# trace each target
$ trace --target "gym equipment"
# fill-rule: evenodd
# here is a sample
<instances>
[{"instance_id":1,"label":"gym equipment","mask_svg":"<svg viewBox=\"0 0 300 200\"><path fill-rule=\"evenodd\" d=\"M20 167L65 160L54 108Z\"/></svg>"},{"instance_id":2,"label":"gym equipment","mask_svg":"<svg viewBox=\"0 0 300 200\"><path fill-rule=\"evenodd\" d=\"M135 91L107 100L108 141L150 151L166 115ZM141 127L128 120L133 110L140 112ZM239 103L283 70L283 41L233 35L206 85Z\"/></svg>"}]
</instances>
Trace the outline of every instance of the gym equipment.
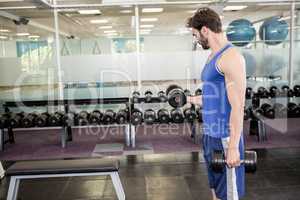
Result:
<instances>
[{"instance_id":1,"label":"gym equipment","mask_svg":"<svg viewBox=\"0 0 300 200\"><path fill-rule=\"evenodd\" d=\"M54 114L50 114L49 119L49 126L62 126L63 122L62 120L64 115L64 114L60 112L55 112Z\"/></svg>"},{"instance_id":2,"label":"gym equipment","mask_svg":"<svg viewBox=\"0 0 300 200\"><path fill-rule=\"evenodd\" d=\"M24 115L24 116L21 121L21 126L25 128L34 127L35 125L34 123L37 116L37 114L35 113L31 113Z\"/></svg>"},{"instance_id":3,"label":"gym equipment","mask_svg":"<svg viewBox=\"0 0 300 200\"><path fill-rule=\"evenodd\" d=\"M167 102L168 100L168 99L164 91L159 91L158 93L158 97L160 100L160 102Z\"/></svg>"},{"instance_id":4,"label":"gym equipment","mask_svg":"<svg viewBox=\"0 0 300 200\"><path fill-rule=\"evenodd\" d=\"M280 90L275 86L271 86L269 89L269 96L273 98L279 96L280 94Z\"/></svg>"},{"instance_id":5,"label":"gym equipment","mask_svg":"<svg viewBox=\"0 0 300 200\"><path fill-rule=\"evenodd\" d=\"M239 20L235 20L230 23L226 31L226 34L229 41L231 41L234 45L239 46L245 46L251 42L254 38L256 34L256 31L252 24L249 20L245 19L237 19Z\"/></svg>"},{"instance_id":6,"label":"gym equipment","mask_svg":"<svg viewBox=\"0 0 300 200\"><path fill-rule=\"evenodd\" d=\"M201 123L203 122L202 115L202 109L203 108L199 107L197 109L196 107L196 112L198 121Z\"/></svg>"},{"instance_id":7,"label":"gym equipment","mask_svg":"<svg viewBox=\"0 0 300 200\"><path fill-rule=\"evenodd\" d=\"M173 108L175 109L171 110L171 118L174 123L183 123L184 121L184 116L182 110L178 108Z\"/></svg>"},{"instance_id":8,"label":"gym equipment","mask_svg":"<svg viewBox=\"0 0 300 200\"><path fill-rule=\"evenodd\" d=\"M252 103L253 109L259 108L260 104L260 98L255 94L252 98Z\"/></svg>"},{"instance_id":9,"label":"gym equipment","mask_svg":"<svg viewBox=\"0 0 300 200\"><path fill-rule=\"evenodd\" d=\"M198 96L202 95L202 91L199 87L195 92L195 96Z\"/></svg>"},{"instance_id":10,"label":"gym equipment","mask_svg":"<svg viewBox=\"0 0 300 200\"><path fill-rule=\"evenodd\" d=\"M116 115L115 121L119 124L124 124L128 122L128 110L126 109L122 109L118 111Z\"/></svg>"},{"instance_id":11,"label":"gym equipment","mask_svg":"<svg viewBox=\"0 0 300 200\"><path fill-rule=\"evenodd\" d=\"M88 121L89 115L90 114L86 111L82 111L77 115L76 116L76 124L80 126L85 126L89 124L89 119Z\"/></svg>"},{"instance_id":12,"label":"gym equipment","mask_svg":"<svg viewBox=\"0 0 300 200\"><path fill-rule=\"evenodd\" d=\"M300 108L296 103L290 102L289 102L287 106L287 114L288 118L296 118L300 117Z\"/></svg>"},{"instance_id":13,"label":"gym equipment","mask_svg":"<svg viewBox=\"0 0 300 200\"><path fill-rule=\"evenodd\" d=\"M300 85L295 85L293 88L294 94L296 97L300 97Z\"/></svg>"},{"instance_id":14,"label":"gym equipment","mask_svg":"<svg viewBox=\"0 0 300 200\"><path fill-rule=\"evenodd\" d=\"M247 120L251 118L251 108L245 108L244 111L244 120Z\"/></svg>"},{"instance_id":15,"label":"gym equipment","mask_svg":"<svg viewBox=\"0 0 300 200\"><path fill-rule=\"evenodd\" d=\"M186 89L185 88L184 93L186 96L191 96L191 94L190 90Z\"/></svg>"},{"instance_id":16,"label":"gym equipment","mask_svg":"<svg viewBox=\"0 0 300 200\"><path fill-rule=\"evenodd\" d=\"M149 103L152 101L152 97L153 93L149 90L148 89L145 93L145 100L148 104Z\"/></svg>"},{"instance_id":17,"label":"gym equipment","mask_svg":"<svg viewBox=\"0 0 300 200\"><path fill-rule=\"evenodd\" d=\"M169 123L170 119L170 115L168 110L166 109L161 109L159 110L157 116L158 114L158 121L161 123Z\"/></svg>"},{"instance_id":18,"label":"gym equipment","mask_svg":"<svg viewBox=\"0 0 300 200\"><path fill-rule=\"evenodd\" d=\"M45 112L46 113L42 113L35 118L35 120L34 124L38 127L46 127L48 125L49 115L49 114Z\"/></svg>"},{"instance_id":19,"label":"gym equipment","mask_svg":"<svg viewBox=\"0 0 300 200\"><path fill-rule=\"evenodd\" d=\"M283 85L281 88L281 92L280 90L281 96L286 97L293 97L294 95L294 93L292 89L289 89L291 88L287 85Z\"/></svg>"},{"instance_id":20,"label":"gym equipment","mask_svg":"<svg viewBox=\"0 0 300 200\"><path fill-rule=\"evenodd\" d=\"M67 160L54 160L32 161L22 161L16 162L9 167L9 168L5 170L5 174L10 181L6 200L14 200L18 199L18 193L20 182L22 183L23 180L28 180L33 179L38 180L42 179L64 177L68 178L73 177L85 177L83 176L92 177L107 176L111 177L113 186L116 192L117 198L119 200L125 200L125 194L119 176L119 172L120 164L118 160L98 159L71 159Z\"/></svg>"},{"instance_id":21,"label":"gym equipment","mask_svg":"<svg viewBox=\"0 0 300 200\"><path fill-rule=\"evenodd\" d=\"M267 98L268 96L268 92L266 88L264 87L259 87L257 90L257 96L260 98Z\"/></svg>"},{"instance_id":22,"label":"gym equipment","mask_svg":"<svg viewBox=\"0 0 300 200\"><path fill-rule=\"evenodd\" d=\"M241 160L241 164L244 165L245 169L245 171L249 173L253 173L256 172L257 168L257 153L254 151L245 151L244 154L244 158L245 159ZM210 162L210 167L216 172L222 172L225 168L227 164L226 165L226 161L225 156L223 151L214 151L212 157L211 164Z\"/></svg>"},{"instance_id":23,"label":"gym equipment","mask_svg":"<svg viewBox=\"0 0 300 200\"><path fill-rule=\"evenodd\" d=\"M246 99L251 99L253 94L253 91L251 87L247 87L246 90L246 94L245 95Z\"/></svg>"},{"instance_id":24,"label":"gym equipment","mask_svg":"<svg viewBox=\"0 0 300 200\"><path fill-rule=\"evenodd\" d=\"M96 125L100 125L101 123L101 119L102 121L103 114L102 112L98 110L94 110L91 114L90 112L89 118L88 121L89 119L89 124Z\"/></svg>"},{"instance_id":25,"label":"gym equipment","mask_svg":"<svg viewBox=\"0 0 300 200\"><path fill-rule=\"evenodd\" d=\"M24 116L24 113L20 112L22 113L12 114L11 114L8 120L8 126L12 128L17 128L21 127L21 121Z\"/></svg>"},{"instance_id":26,"label":"gym equipment","mask_svg":"<svg viewBox=\"0 0 300 200\"><path fill-rule=\"evenodd\" d=\"M196 109L190 108L186 108L185 110L184 108L183 114L184 112L185 119L189 122L195 122L193 121L197 118L197 114L195 110Z\"/></svg>"},{"instance_id":27,"label":"gym equipment","mask_svg":"<svg viewBox=\"0 0 300 200\"><path fill-rule=\"evenodd\" d=\"M8 123L8 119L7 116L3 115L1 115L0 118L0 129L2 129L6 128Z\"/></svg>"},{"instance_id":28,"label":"gym equipment","mask_svg":"<svg viewBox=\"0 0 300 200\"><path fill-rule=\"evenodd\" d=\"M152 109L147 109L146 111L145 109L144 116L144 122L147 124L153 124L155 122L156 118L156 114L154 110Z\"/></svg>"},{"instance_id":29,"label":"gym equipment","mask_svg":"<svg viewBox=\"0 0 300 200\"><path fill-rule=\"evenodd\" d=\"M187 102L186 96L182 88L177 85L171 85L167 88L166 93L167 97L168 95L168 101L171 106L175 108L181 107L185 105Z\"/></svg>"},{"instance_id":30,"label":"gym equipment","mask_svg":"<svg viewBox=\"0 0 300 200\"><path fill-rule=\"evenodd\" d=\"M114 123L114 121L116 114L113 110L109 109L105 111L103 118L103 123L106 124L110 124Z\"/></svg>"},{"instance_id":31,"label":"gym equipment","mask_svg":"<svg viewBox=\"0 0 300 200\"><path fill-rule=\"evenodd\" d=\"M137 109L133 109L131 115L131 121L132 125L136 125L134 126L141 124L143 120L143 113L139 110Z\"/></svg>"},{"instance_id":32,"label":"gym equipment","mask_svg":"<svg viewBox=\"0 0 300 200\"><path fill-rule=\"evenodd\" d=\"M260 108L256 108L258 109L255 109L253 113L255 117L256 118L260 118L264 115L264 111Z\"/></svg>"},{"instance_id":33,"label":"gym equipment","mask_svg":"<svg viewBox=\"0 0 300 200\"><path fill-rule=\"evenodd\" d=\"M273 107L274 109L276 118L286 118L288 113L288 111L287 106L286 108L283 104L279 103L274 103Z\"/></svg>"},{"instance_id":34,"label":"gym equipment","mask_svg":"<svg viewBox=\"0 0 300 200\"><path fill-rule=\"evenodd\" d=\"M132 93L132 97L133 103L138 103L140 97L140 93L137 91L135 91Z\"/></svg>"},{"instance_id":35,"label":"gym equipment","mask_svg":"<svg viewBox=\"0 0 300 200\"><path fill-rule=\"evenodd\" d=\"M289 32L288 28L289 26L285 20L281 20L280 17L273 17L271 18L266 20L261 26L259 30L259 36L261 40L263 40L266 44L271 45L276 45L282 43L287 37Z\"/></svg>"},{"instance_id":36,"label":"gym equipment","mask_svg":"<svg viewBox=\"0 0 300 200\"><path fill-rule=\"evenodd\" d=\"M263 111L263 115L268 118L273 119L275 118L275 111L271 105L266 103L264 103L261 107L261 108Z\"/></svg>"}]
</instances>

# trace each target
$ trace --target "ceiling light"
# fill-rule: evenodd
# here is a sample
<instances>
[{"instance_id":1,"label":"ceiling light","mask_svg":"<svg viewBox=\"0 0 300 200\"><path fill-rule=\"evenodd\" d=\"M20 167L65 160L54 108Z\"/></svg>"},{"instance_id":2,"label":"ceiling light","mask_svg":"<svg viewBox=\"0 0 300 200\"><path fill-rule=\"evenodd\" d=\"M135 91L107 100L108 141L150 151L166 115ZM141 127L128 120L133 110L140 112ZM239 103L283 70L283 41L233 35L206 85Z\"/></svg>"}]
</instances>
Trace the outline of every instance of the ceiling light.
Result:
<instances>
[{"instance_id":1,"label":"ceiling light","mask_svg":"<svg viewBox=\"0 0 300 200\"><path fill-rule=\"evenodd\" d=\"M125 14L133 13L132 12L132 10L121 10L120 13Z\"/></svg>"},{"instance_id":2,"label":"ceiling light","mask_svg":"<svg viewBox=\"0 0 300 200\"><path fill-rule=\"evenodd\" d=\"M144 13L154 13L163 12L164 9L162 8L143 8L142 11Z\"/></svg>"},{"instance_id":3,"label":"ceiling light","mask_svg":"<svg viewBox=\"0 0 300 200\"><path fill-rule=\"evenodd\" d=\"M6 36L0 36L0 39L4 39L2 40L9 38Z\"/></svg>"},{"instance_id":4,"label":"ceiling light","mask_svg":"<svg viewBox=\"0 0 300 200\"><path fill-rule=\"evenodd\" d=\"M109 31L104 31L104 33L116 33L116 30L107 30Z\"/></svg>"},{"instance_id":5,"label":"ceiling light","mask_svg":"<svg viewBox=\"0 0 300 200\"><path fill-rule=\"evenodd\" d=\"M31 34L27 33L17 33L16 36L29 36Z\"/></svg>"},{"instance_id":6,"label":"ceiling light","mask_svg":"<svg viewBox=\"0 0 300 200\"><path fill-rule=\"evenodd\" d=\"M26 9L34 9L38 7L36 6L20 6L16 7L0 7L0 10L11 10Z\"/></svg>"},{"instance_id":7,"label":"ceiling light","mask_svg":"<svg viewBox=\"0 0 300 200\"><path fill-rule=\"evenodd\" d=\"M0 32L5 33L7 33L11 31L7 29L6 29L0 29Z\"/></svg>"},{"instance_id":8,"label":"ceiling light","mask_svg":"<svg viewBox=\"0 0 300 200\"><path fill-rule=\"evenodd\" d=\"M36 39L41 37L38 35L29 35L28 38L32 39Z\"/></svg>"},{"instance_id":9,"label":"ceiling light","mask_svg":"<svg viewBox=\"0 0 300 200\"><path fill-rule=\"evenodd\" d=\"M141 18L141 22L154 22L158 21L158 18Z\"/></svg>"},{"instance_id":10,"label":"ceiling light","mask_svg":"<svg viewBox=\"0 0 300 200\"><path fill-rule=\"evenodd\" d=\"M106 36L118 36L118 33L108 33L110 34L106 34Z\"/></svg>"},{"instance_id":11,"label":"ceiling light","mask_svg":"<svg viewBox=\"0 0 300 200\"><path fill-rule=\"evenodd\" d=\"M140 25L140 28L153 28L155 26L153 25Z\"/></svg>"},{"instance_id":12,"label":"ceiling light","mask_svg":"<svg viewBox=\"0 0 300 200\"><path fill-rule=\"evenodd\" d=\"M222 10L227 11L235 11L242 10L248 7L249 6L227 6Z\"/></svg>"},{"instance_id":13,"label":"ceiling light","mask_svg":"<svg viewBox=\"0 0 300 200\"><path fill-rule=\"evenodd\" d=\"M100 19L96 20L90 20L90 23L95 24L103 24L108 23L108 20L104 19Z\"/></svg>"},{"instance_id":14,"label":"ceiling light","mask_svg":"<svg viewBox=\"0 0 300 200\"><path fill-rule=\"evenodd\" d=\"M133 6L131 5L120 5L121 8L131 8Z\"/></svg>"},{"instance_id":15,"label":"ceiling light","mask_svg":"<svg viewBox=\"0 0 300 200\"><path fill-rule=\"evenodd\" d=\"M151 32L153 30L149 29L140 29L140 32Z\"/></svg>"},{"instance_id":16,"label":"ceiling light","mask_svg":"<svg viewBox=\"0 0 300 200\"><path fill-rule=\"evenodd\" d=\"M287 17L282 17L278 20L281 21L287 20L291 19L291 16L285 16ZM297 15L294 15L294 18L297 18Z\"/></svg>"},{"instance_id":17,"label":"ceiling light","mask_svg":"<svg viewBox=\"0 0 300 200\"><path fill-rule=\"evenodd\" d=\"M100 10L79 10L78 12L83 15L88 15L97 14L101 14Z\"/></svg>"},{"instance_id":18,"label":"ceiling light","mask_svg":"<svg viewBox=\"0 0 300 200\"><path fill-rule=\"evenodd\" d=\"M112 29L112 26L100 26L99 29Z\"/></svg>"}]
</instances>

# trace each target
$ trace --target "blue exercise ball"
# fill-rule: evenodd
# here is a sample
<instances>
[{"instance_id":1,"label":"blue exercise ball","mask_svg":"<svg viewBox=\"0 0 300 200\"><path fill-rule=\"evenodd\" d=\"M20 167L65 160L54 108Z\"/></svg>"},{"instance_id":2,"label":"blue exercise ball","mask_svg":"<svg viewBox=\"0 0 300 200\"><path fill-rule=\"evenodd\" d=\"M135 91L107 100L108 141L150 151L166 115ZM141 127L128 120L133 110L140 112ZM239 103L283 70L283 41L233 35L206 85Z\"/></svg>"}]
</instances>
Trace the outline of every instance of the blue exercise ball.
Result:
<instances>
[{"instance_id":1,"label":"blue exercise ball","mask_svg":"<svg viewBox=\"0 0 300 200\"><path fill-rule=\"evenodd\" d=\"M226 31L226 33L228 40L232 42L234 45L239 46L244 46L250 43L254 38L256 34L256 30L255 29L250 21L245 19L237 19L239 20L235 20L230 23Z\"/></svg>"},{"instance_id":2,"label":"blue exercise ball","mask_svg":"<svg viewBox=\"0 0 300 200\"><path fill-rule=\"evenodd\" d=\"M245 60L246 70L246 75L248 76L252 76L254 75L256 71L257 63L255 57L251 54L247 52L242 52L242 54Z\"/></svg>"},{"instance_id":3,"label":"blue exercise ball","mask_svg":"<svg viewBox=\"0 0 300 200\"><path fill-rule=\"evenodd\" d=\"M279 17L273 17L263 22L265 23L263 23L261 26L259 32L259 36L261 40L265 41L266 44L271 45L276 45L281 43L287 38L289 31L288 29L288 25L286 21L282 20L281 21Z\"/></svg>"}]
</instances>

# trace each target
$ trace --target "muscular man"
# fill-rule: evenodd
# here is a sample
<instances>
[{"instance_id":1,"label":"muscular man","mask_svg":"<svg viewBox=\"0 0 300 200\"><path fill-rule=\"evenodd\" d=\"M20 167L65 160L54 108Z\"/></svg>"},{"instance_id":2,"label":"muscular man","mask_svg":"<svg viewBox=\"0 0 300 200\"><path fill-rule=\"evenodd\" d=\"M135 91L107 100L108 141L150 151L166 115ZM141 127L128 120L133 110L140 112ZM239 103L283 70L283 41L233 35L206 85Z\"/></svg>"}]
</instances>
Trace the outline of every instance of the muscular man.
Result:
<instances>
[{"instance_id":1,"label":"muscular man","mask_svg":"<svg viewBox=\"0 0 300 200\"><path fill-rule=\"evenodd\" d=\"M237 200L243 196L245 192L245 170L242 164L240 166L240 161L243 157L244 147L242 134L243 124L244 97L246 85L245 64L244 59L237 49L232 46L227 40L222 30L222 24L219 15L211 9L207 8L200 8L188 21L188 27L192 28L193 35L197 40L203 49L211 49L211 53L202 72L201 77L203 85L203 91L202 98L198 96L188 98L188 102L195 104L202 104L203 126L204 134L202 139L204 155L207 164L209 183L213 195L213 199L230 200ZM214 149L225 151L227 166L222 173L216 173L209 167Z\"/></svg>"}]
</instances>

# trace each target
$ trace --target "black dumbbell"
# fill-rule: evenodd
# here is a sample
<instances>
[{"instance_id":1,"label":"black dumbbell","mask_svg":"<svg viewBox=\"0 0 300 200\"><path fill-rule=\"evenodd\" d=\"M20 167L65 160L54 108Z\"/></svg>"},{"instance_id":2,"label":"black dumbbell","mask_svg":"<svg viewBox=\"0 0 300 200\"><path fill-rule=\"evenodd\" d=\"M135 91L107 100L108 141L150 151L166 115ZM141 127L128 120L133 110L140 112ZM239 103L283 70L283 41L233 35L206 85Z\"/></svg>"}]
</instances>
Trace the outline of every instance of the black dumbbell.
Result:
<instances>
[{"instance_id":1,"label":"black dumbbell","mask_svg":"<svg viewBox=\"0 0 300 200\"><path fill-rule=\"evenodd\" d=\"M159 91L158 93L158 97L161 103L162 102L167 102L168 100L168 99L164 91Z\"/></svg>"},{"instance_id":2,"label":"black dumbbell","mask_svg":"<svg viewBox=\"0 0 300 200\"><path fill-rule=\"evenodd\" d=\"M37 124L35 124L35 119L36 119L38 115L35 113L30 113L25 115L24 115L23 119L21 121L21 126L25 128L33 127Z\"/></svg>"},{"instance_id":3,"label":"black dumbbell","mask_svg":"<svg viewBox=\"0 0 300 200\"><path fill-rule=\"evenodd\" d=\"M247 87L246 90L245 94L246 93L245 95L246 99L251 99L253 94L253 91L251 87Z\"/></svg>"},{"instance_id":4,"label":"black dumbbell","mask_svg":"<svg viewBox=\"0 0 300 200\"><path fill-rule=\"evenodd\" d=\"M0 129L3 129L8 127L8 116L5 114L4 114L0 116Z\"/></svg>"},{"instance_id":5,"label":"black dumbbell","mask_svg":"<svg viewBox=\"0 0 300 200\"><path fill-rule=\"evenodd\" d=\"M46 111L45 113L42 113L38 115L35 119L35 125L38 127L46 127L48 125L49 115Z\"/></svg>"},{"instance_id":6,"label":"black dumbbell","mask_svg":"<svg viewBox=\"0 0 300 200\"><path fill-rule=\"evenodd\" d=\"M267 103L264 103L261 107L261 108L263 111L263 115L268 118L273 119L275 118L275 111L271 105Z\"/></svg>"},{"instance_id":7,"label":"black dumbbell","mask_svg":"<svg viewBox=\"0 0 300 200\"><path fill-rule=\"evenodd\" d=\"M141 124L143 120L143 114L140 110L136 109L133 109L131 114L131 118L130 120L133 126L134 124L135 126Z\"/></svg>"},{"instance_id":8,"label":"black dumbbell","mask_svg":"<svg viewBox=\"0 0 300 200\"><path fill-rule=\"evenodd\" d=\"M114 122L114 121L116 114L113 110L109 109L107 110L106 110L103 116L103 120L102 120L104 124L113 124Z\"/></svg>"},{"instance_id":9,"label":"black dumbbell","mask_svg":"<svg viewBox=\"0 0 300 200\"><path fill-rule=\"evenodd\" d=\"M257 118L255 119L260 118L263 116L264 116L264 111L260 108L255 109L253 112L253 116L254 114L253 118Z\"/></svg>"},{"instance_id":10,"label":"black dumbbell","mask_svg":"<svg viewBox=\"0 0 300 200\"><path fill-rule=\"evenodd\" d=\"M202 95L202 91L199 87L195 92L195 96L198 96Z\"/></svg>"},{"instance_id":11,"label":"black dumbbell","mask_svg":"<svg viewBox=\"0 0 300 200\"><path fill-rule=\"evenodd\" d=\"M279 96L280 94L280 90L275 86L271 86L269 89L269 93L270 97L274 98L275 97Z\"/></svg>"},{"instance_id":12,"label":"black dumbbell","mask_svg":"<svg viewBox=\"0 0 300 200\"><path fill-rule=\"evenodd\" d=\"M296 103L290 102L289 102L287 106L288 112L287 110L288 114L288 118L295 118L299 117L300 112L300 108Z\"/></svg>"},{"instance_id":13,"label":"black dumbbell","mask_svg":"<svg viewBox=\"0 0 300 200\"><path fill-rule=\"evenodd\" d=\"M174 123L183 123L184 121L184 116L182 110L178 108L174 108L176 109L171 110L171 118Z\"/></svg>"},{"instance_id":14,"label":"black dumbbell","mask_svg":"<svg viewBox=\"0 0 300 200\"><path fill-rule=\"evenodd\" d=\"M147 90L145 93L145 101L148 103L152 102L152 98L153 94L150 90Z\"/></svg>"},{"instance_id":15,"label":"black dumbbell","mask_svg":"<svg viewBox=\"0 0 300 200\"><path fill-rule=\"evenodd\" d=\"M281 88L281 96L286 97L293 97L294 95L294 93L292 89L289 89L291 88L287 85L283 85Z\"/></svg>"},{"instance_id":16,"label":"black dumbbell","mask_svg":"<svg viewBox=\"0 0 300 200\"><path fill-rule=\"evenodd\" d=\"M89 119L88 121L89 117L89 113L86 111L81 111L80 113L76 115L76 124L80 126L85 126L89 124Z\"/></svg>"},{"instance_id":17,"label":"black dumbbell","mask_svg":"<svg viewBox=\"0 0 300 200\"><path fill-rule=\"evenodd\" d=\"M144 116L144 122L147 124L153 124L155 122L156 118L156 114L154 110L152 109L147 109L146 111L145 109Z\"/></svg>"},{"instance_id":18,"label":"black dumbbell","mask_svg":"<svg viewBox=\"0 0 300 200\"><path fill-rule=\"evenodd\" d=\"M117 112L115 120L117 124L124 124L128 122L128 110L126 109L122 109Z\"/></svg>"},{"instance_id":19,"label":"black dumbbell","mask_svg":"<svg viewBox=\"0 0 300 200\"><path fill-rule=\"evenodd\" d=\"M54 114L50 114L49 119L49 126L62 126L63 124L63 118L64 114L61 112L55 112Z\"/></svg>"},{"instance_id":20,"label":"black dumbbell","mask_svg":"<svg viewBox=\"0 0 300 200\"><path fill-rule=\"evenodd\" d=\"M203 122L202 113L202 108L201 107L197 107L196 109L197 117L198 120L201 124Z\"/></svg>"},{"instance_id":21,"label":"black dumbbell","mask_svg":"<svg viewBox=\"0 0 300 200\"><path fill-rule=\"evenodd\" d=\"M139 102L140 94L138 91L134 91L132 94L132 97L133 103L138 103Z\"/></svg>"},{"instance_id":22,"label":"black dumbbell","mask_svg":"<svg viewBox=\"0 0 300 200\"><path fill-rule=\"evenodd\" d=\"M187 102L187 99L185 94L182 88L177 85L171 85L167 88L166 92L166 96L167 94L169 104L173 107L176 108L184 106Z\"/></svg>"},{"instance_id":23,"label":"black dumbbell","mask_svg":"<svg viewBox=\"0 0 300 200\"><path fill-rule=\"evenodd\" d=\"M89 124L95 125L99 125L101 124L102 116L103 118L103 113L99 110L94 110L94 111L90 113L89 117L88 121L89 119Z\"/></svg>"},{"instance_id":24,"label":"black dumbbell","mask_svg":"<svg viewBox=\"0 0 300 200\"><path fill-rule=\"evenodd\" d=\"M280 103L274 103L273 107L274 109L276 118L286 118L288 113L288 111L287 107Z\"/></svg>"},{"instance_id":25,"label":"black dumbbell","mask_svg":"<svg viewBox=\"0 0 300 200\"><path fill-rule=\"evenodd\" d=\"M247 120L251 118L251 108L245 108L244 111L244 120Z\"/></svg>"},{"instance_id":26,"label":"black dumbbell","mask_svg":"<svg viewBox=\"0 0 300 200\"><path fill-rule=\"evenodd\" d=\"M14 114L10 114L8 121L8 126L12 128L17 128L21 127L21 121L24 116L24 113L22 112L20 113Z\"/></svg>"},{"instance_id":27,"label":"black dumbbell","mask_svg":"<svg viewBox=\"0 0 300 200\"><path fill-rule=\"evenodd\" d=\"M170 119L170 115L168 110L166 109L161 109L159 110L157 116L158 114L158 121L161 123L169 123Z\"/></svg>"},{"instance_id":28,"label":"black dumbbell","mask_svg":"<svg viewBox=\"0 0 300 200\"><path fill-rule=\"evenodd\" d=\"M257 90L257 96L260 98L267 98L268 96L268 92L266 88L264 87L259 87Z\"/></svg>"},{"instance_id":29,"label":"black dumbbell","mask_svg":"<svg viewBox=\"0 0 300 200\"><path fill-rule=\"evenodd\" d=\"M252 105L254 109L259 108L260 104L260 99L257 95L256 93L254 96L253 94L252 101Z\"/></svg>"},{"instance_id":30,"label":"black dumbbell","mask_svg":"<svg viewBox=\"0 0 300 200\"><path fill-rule=\"evenodd\" d=\"M189 122L195 122L193 121L197 118L197 114L195 110L196 109L190 108L186 108L185 110L184 108L183 114L184 112L185 119Z\"/></svg>"},{"instance_id":31,"label":"black dumbbell","mask_svg":"<svg viewBox=\"0 0 300 200\"><path fill-rule=\"evenodd\" d=\"M300 85L295 85L293 88L294 94L296 97L300 97Z\"/></svg>"},{"instance_id":32,"label":"black dumbbell","mask_svg":"<svg viewBox=\"0 0 300 200\"><path fill-rule=\"evenodd\" d=\"M254 151L245 151L243 160L241 160L241 164L244 165L246 173L252 173L256 172L257 168L257 153ZM211 169L216 172L222 172L225 168L227 164L226 163L225 156L223 151L214 151L212 157L212 159L210 165Z\"/></svg>"},{"instance_id":33,"label":"black dumbbell","mask_svg":"<svg viewBox=\"0 0 300 200\"><path fill-rule=\"evenodd\" d=\"M184 93L186 96L191 96L191 94L190 90L186 89L185 88Z\"/></svg>"}]
</instances>

